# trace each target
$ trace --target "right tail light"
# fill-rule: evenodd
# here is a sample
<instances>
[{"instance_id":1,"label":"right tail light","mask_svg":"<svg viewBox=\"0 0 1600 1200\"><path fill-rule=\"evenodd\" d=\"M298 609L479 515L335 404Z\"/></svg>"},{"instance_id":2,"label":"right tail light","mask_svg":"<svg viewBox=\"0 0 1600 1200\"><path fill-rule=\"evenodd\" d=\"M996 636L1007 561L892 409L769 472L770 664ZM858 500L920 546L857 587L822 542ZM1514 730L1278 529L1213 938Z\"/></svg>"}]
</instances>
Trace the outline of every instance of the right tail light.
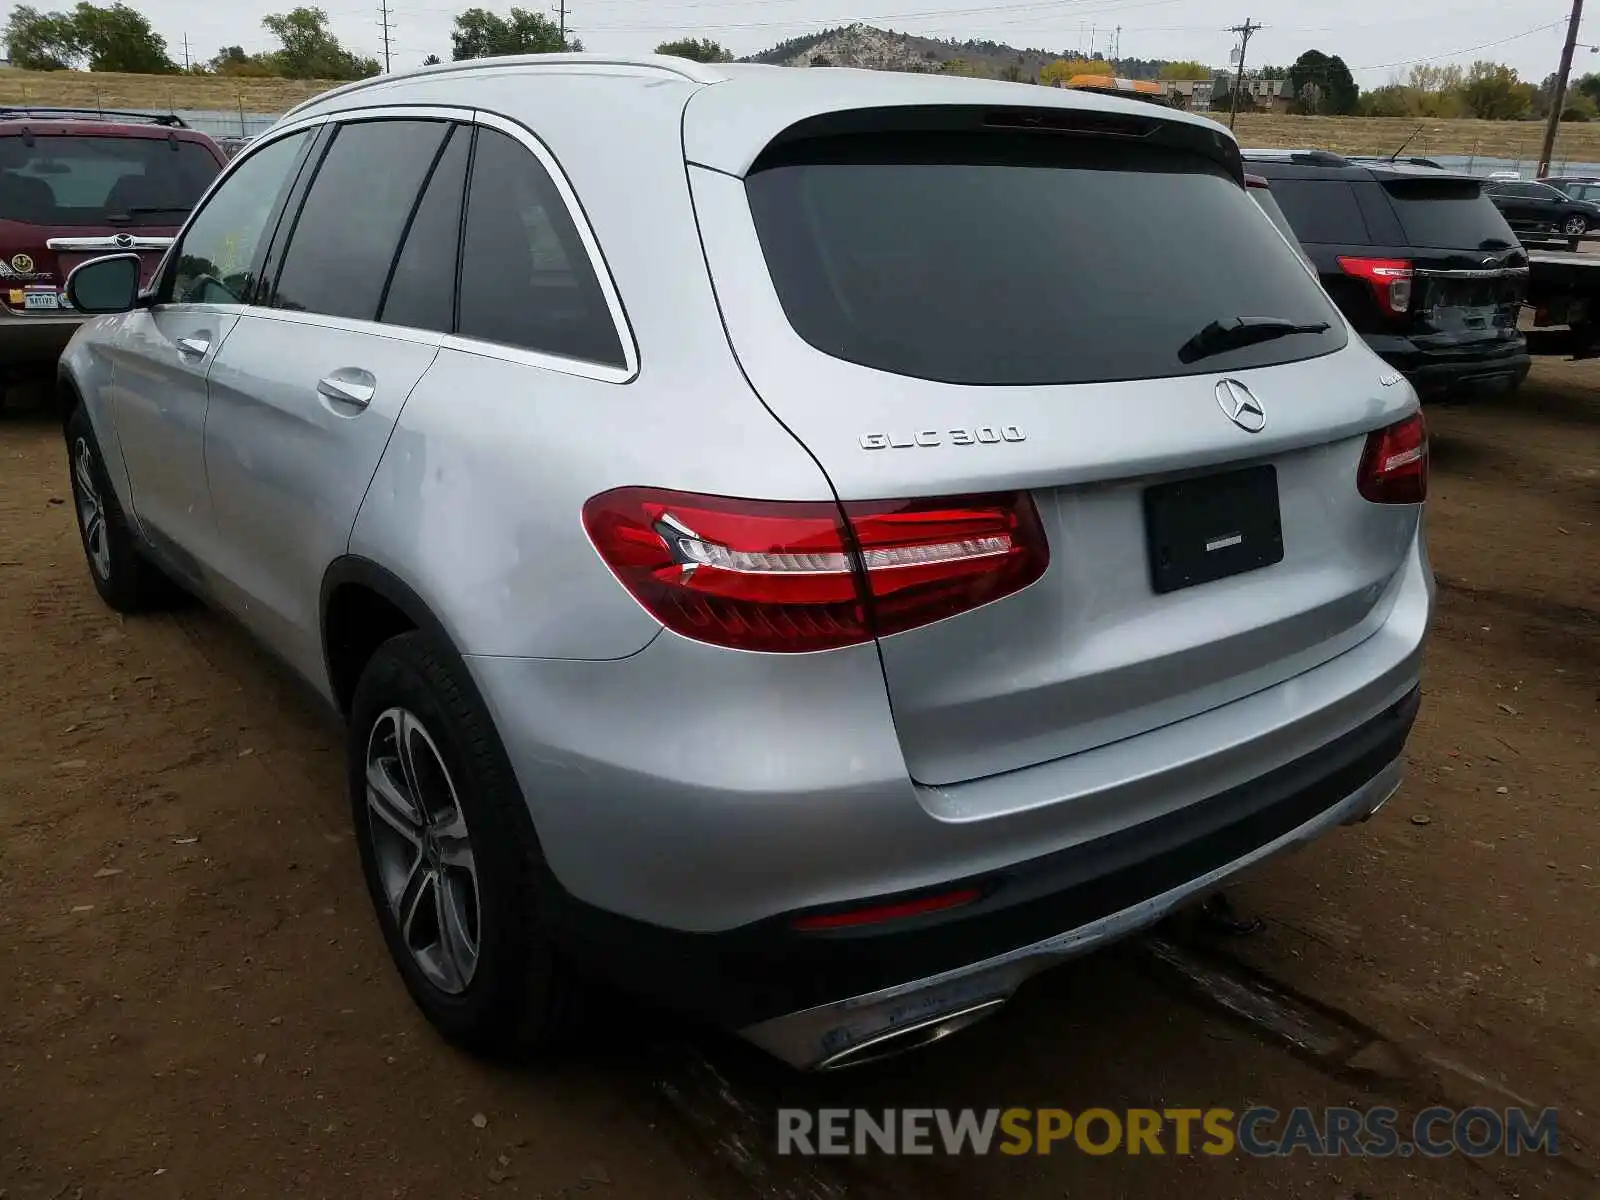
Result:
<instances>
[{"instance_id":1,"label":"right tail light","mask_svg":"<svg viewBox=\"0 0 1600 1200\"><path fill-rule=\"evenodd\" d=\"M1358 492L1368 501L1381 504L1420 504L1426 500L1429 468L1427 432L1423 416L1420 411L1402 421L1369 433L1358 470Z\"/></svg>"},{"instance_id":2,"label":"right tail light","mask_svg":"<svg viewBox=\"0 0 1600 1200\"><path fill-rule=\"evenodd\" d=\"M1365 280L1372 288L1380 308L1390 317L1400 317L1409 312L1412 301L1414 270L1411 260L1384 259L1342 256L1338 260L1341 269L1348 275Z\"/></svg>"},{"instance_id":3,"label":"right tail light","mask_svg":"<svg viewBox=\"0 0 1600 1200\"><path fill-rule=\"evenodd\" d=\"M583 506L584 525L597 551L629 593L664 626L686 637L731 648L770 652L816 651L859 643L955 615L1018 591L1041 577L1048 563L1048 546L1033 501L1026 492L938 499L860 502L745 500L629 486L598 495Z\"/></svg>"}]
</instances>

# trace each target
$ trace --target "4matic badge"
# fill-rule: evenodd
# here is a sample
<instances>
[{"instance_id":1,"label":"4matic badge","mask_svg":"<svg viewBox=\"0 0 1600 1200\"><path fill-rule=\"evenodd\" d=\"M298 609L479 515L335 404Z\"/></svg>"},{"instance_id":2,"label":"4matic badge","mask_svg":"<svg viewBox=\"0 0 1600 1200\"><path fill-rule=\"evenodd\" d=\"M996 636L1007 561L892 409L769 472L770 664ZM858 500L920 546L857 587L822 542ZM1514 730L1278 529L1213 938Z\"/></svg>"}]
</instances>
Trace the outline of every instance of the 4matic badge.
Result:
<instances>
[{"instance_id":1,"label":"4matic badge","mask_svg":"<svg viewBox=\"0 0 1600 1200\"><path fill-rule=\"evenodd\" d=\"M944 430L927 429L905 434L863 433L858 440L862 449L869 450L941 447L945 445L960 446L1023 442L1027 437L1018 425L1009 424L1002 426L985 426Z\"/></svg>"}]
</instances>

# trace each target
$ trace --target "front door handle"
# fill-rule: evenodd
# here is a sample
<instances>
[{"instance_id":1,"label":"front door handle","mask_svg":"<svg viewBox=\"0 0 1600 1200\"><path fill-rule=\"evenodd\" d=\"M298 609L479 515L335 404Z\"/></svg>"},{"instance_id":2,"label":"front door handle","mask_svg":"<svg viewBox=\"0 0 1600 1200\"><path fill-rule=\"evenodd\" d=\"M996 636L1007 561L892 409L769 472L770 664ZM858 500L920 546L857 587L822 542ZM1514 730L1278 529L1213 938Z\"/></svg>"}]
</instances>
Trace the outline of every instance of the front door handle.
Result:
<instances>
[{"instance_id":1,"label":"front door handle","mask_svg":"<svg viewBox=\"0 0 1600 1200\"><path fill-rule=\"evenodd\" d=\"M366 408L375 396L377 380L369 371L346 367L319 380L317 390L320 395L329 400L359 408Z\"/></svg>"},{"instance_id":2,"label":"front door handle","mask_svg":"<svg viewBox=\"0 0 1600 1200\"><path fill-rule=\"evenodd\" d=\"M194 336L177 339L177 347L182 355L203 358L209 351L211 347L210 335L205 333Z\"/></svg>"}]
</instances>

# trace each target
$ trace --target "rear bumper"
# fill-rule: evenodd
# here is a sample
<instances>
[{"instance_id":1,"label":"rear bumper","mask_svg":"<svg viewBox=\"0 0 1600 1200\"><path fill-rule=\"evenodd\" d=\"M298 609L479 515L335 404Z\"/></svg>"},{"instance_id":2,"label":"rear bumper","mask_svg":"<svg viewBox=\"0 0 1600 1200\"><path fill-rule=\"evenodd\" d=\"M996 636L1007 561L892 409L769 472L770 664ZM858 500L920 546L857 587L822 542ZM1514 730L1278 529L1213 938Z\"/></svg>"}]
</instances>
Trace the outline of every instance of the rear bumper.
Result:
<instances>
[{"instance_id":1,"label":"rear bumper","mask_svg":"<svg viewBox=\"0 0 1600 1200\"><path fill-rule=\"evenodd\" d=\"M55 361L87 318L80 316L23 316L0 314L0 364L8 366L47 365Z\"/></svg>"},{"instance_id":2,"label":"rear bumper","mask_svg":"<svg viewBox=\"0 0 1600 1200\"><path fill-rule=\"evenodd\" d=\"M1357 729L1295 762L1169 816L996 873L945 885L979 889L984 898L960 910L898 922L891 931L796 933L787 917L723 934L681 934L574 908L564 912L563 932L591 961L602 952L608 975L625 986L740 1032L741 1036L798 1069L826 1069L862 1060L900 1042L923 1043L997 1008L1032 974L1146 927L1245 868L1375 812L1400 786L1402 749L1419 708L1415 689Z\"/></svg>"},{"instance_id":3,"label":"rear bumper","mask_svg":"<svg viewBox=\"0 0 1600 1200\"><path fill-rule=\"evenodd\" d=\"M1406 338L1368 336L1369 346L1387 362L1403 373L1421 397L1427 399L1451 394L1491 392L1514 390L1530 372L1531 360L1524 339L1491 344L1480 349L1468 347L1428 348Z\"/></svg>"}]
</instances>

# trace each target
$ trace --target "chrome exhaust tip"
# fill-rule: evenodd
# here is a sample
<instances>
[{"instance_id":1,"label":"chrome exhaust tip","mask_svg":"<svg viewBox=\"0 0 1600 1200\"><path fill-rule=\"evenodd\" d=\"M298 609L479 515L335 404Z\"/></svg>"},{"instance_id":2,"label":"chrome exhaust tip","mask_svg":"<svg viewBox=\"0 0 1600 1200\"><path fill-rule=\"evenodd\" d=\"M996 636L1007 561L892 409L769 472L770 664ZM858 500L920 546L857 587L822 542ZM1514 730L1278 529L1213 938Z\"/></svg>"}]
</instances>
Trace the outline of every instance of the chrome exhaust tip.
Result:
<instances>
[{"instance_id":1,"label":"chrome exhaust tip","mask_svg":"<svg viewBox=\"0 0 1600 1200\"><path fill-rule=\"evenodd\" d=\"M820 1072L836 1070L876 1061L929 1046L967 1028L1004 1005L1009 997L1003 996L990 999L954 1012L888 1031L868 1038L823 1060L815 1069Z\"/></svg>"}]
</instances>

